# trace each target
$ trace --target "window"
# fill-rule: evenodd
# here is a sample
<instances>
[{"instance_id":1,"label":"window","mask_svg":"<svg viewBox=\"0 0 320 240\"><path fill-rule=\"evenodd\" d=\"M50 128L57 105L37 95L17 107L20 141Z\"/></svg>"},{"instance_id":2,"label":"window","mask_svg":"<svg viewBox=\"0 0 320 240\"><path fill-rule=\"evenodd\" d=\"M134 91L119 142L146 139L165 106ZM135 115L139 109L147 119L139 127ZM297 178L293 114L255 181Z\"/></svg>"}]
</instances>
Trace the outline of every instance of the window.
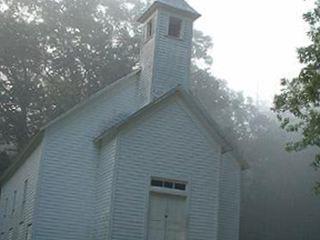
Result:
<instances>
[{"instance_id":1,"label":"window","mask_svg":"<svg viewBox=\"0 0 320 240\"><path fill-rule=\"evenodd\" d=\"M15 189L14 193L12 207L12 215L13 215L15 211L16 203L17 192Z\"/></svg>"},{"instance_id":2,"label":"window","mask_svg":"<svg viewBox=\"0 0 320 240\"><path fill-rule=\"evenodd\" d=\"M178 181L167 180L155 179L151 179L151 186L154 187L159 187L168 189L172 189L181 191L185 191L186 189L186 183L185 183Z\"/></svg>"},{"instance_id":3,"label":"window","mask_svg":"<svg viewBox=\"0 0 320 240\"><path fill-rule=\"evenodd\" d=\"M146 29L146 39L147 39L151 38L154 33L154 22L152 18L147 24Z\"/></svg>"},{"instance_id":4,"label":"window","mask_svg":"<svg viewBox=\"0 0 320 240\"><path fill-rule=\"evenodd\" d=\"M180 38L181 37L182 21L181 19L174 17L170 17L169 22L169 26L168 35L176 38Z\"/></svg>"},{"instance_id":5,"label":"window","mask_svg":"<svg viewBox=\"0 0 320 240\"><path fill-rule=\"evenodd\" d=\"M152 179L151 182L151 186L159 187L163 187L163 181L159 180L156 180Z\"/></svg>"},{"instance_id":6,"label":"window","mask_svg":"<svg viewBox=\"0 0 320 240\"><path fill-rule=\"evenodd\" d=\"M4 234L6 233L2 232L0 235L0 240L4 240Z\"/></svg>"},{"instance_id":7,"label":"window","mask_svg":"<svg viewBox=\"0 0 320 240\"><path fill-rule=\"evenodd\" d=\"M21 213L23 216L24 212L27 198L28 186L28 180L27 178L24 182L24 186L23 191L22 202Z\"/></svg>"},{"instance_id":8,"label":"window","mask_svg":"<svg viewBox=\"0 0 320 240\"><path fill-rule=\"evenodd\" d=\"M26 201L28 186L28 180L27 178L24 182L23 194L22 203L25 203Z\"/></svg>"},{"instance_id":9,"label":"window","mask_svg":"<svg viewBox=\"0 0 320 240\"><path fill-rule=\"evenodd\" d=\"M185 191L186 189L186 184L180 183L175 183L175 189L180 190L181 190Z\"/></svg>"}]
</instances>

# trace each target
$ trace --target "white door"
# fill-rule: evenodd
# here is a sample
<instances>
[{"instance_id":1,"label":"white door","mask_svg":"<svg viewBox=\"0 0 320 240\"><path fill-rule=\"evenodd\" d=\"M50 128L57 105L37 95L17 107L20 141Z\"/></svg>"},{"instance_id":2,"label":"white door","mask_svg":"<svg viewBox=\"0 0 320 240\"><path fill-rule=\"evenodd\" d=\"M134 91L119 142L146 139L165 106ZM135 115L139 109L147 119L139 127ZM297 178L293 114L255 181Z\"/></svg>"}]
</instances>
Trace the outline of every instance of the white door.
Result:
<instances>
[{"instance_id":1,"label":"white door","mask_svg":"<svg viewBox=\"0 0 320 240\"><path fill-rule=\"evenodd\" d=\"M151 193L150 196L149 212L148 233L148 240L186 240L186 198L178 196L161 194Z\"/></svg>"}]
</instances>

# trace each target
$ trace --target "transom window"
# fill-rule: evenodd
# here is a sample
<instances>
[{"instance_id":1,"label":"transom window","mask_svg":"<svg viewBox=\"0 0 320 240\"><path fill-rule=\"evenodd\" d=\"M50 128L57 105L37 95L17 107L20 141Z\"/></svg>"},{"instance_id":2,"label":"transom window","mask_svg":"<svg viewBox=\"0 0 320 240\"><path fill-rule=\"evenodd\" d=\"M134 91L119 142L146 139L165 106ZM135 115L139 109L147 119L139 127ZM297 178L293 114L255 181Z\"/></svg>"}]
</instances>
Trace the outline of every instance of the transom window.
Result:
<instances>
[{"instance_id":1,"label":"transom window","mask_svg":"<svg viewBox=\"0 0 320 240\"><path fill-rule=\"evenodd\" d=\"M154 178L152 179L151 180L151 186L153 187L157 187L169 189L173 189L182 191L186 191L186 183L185 183L178 181L167 180L163 179L158 179Z\"/></svg>"},{"instance_id":2,"label":"transom window","mask_svg":"<svg viewBox=\"0 0 320 240\"><path fill-rule=\"evenodd\" d=\"M180 38L181 37L182 21L180 18L174 17L170 17L169 22L169 26L168 35L176 38Z\"/></svg>"}]
</instances>

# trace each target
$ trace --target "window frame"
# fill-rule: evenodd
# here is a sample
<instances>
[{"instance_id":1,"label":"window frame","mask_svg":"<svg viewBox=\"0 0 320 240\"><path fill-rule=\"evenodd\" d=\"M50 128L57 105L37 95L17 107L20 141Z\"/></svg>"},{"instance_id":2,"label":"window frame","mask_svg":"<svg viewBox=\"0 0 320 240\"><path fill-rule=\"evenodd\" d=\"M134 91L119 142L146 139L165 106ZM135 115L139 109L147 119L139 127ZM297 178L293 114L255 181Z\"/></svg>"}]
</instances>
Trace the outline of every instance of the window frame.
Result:
<instances>
[{"instance_id":1,"label":"window frame","mask_svg":"<svg viewBox=\"0 0 320 240\"><path fill-rule=\"evenodd\" d=\"M16 190L14 190L12 204L11 215L14 215L16 208L16 204L18 191Z\"/></svg>"},{"instance_id":2,"label":"window frame","mask_svg":"<svg viewBox=\"0 0 320 240\"><path fill-rule=\"evenodd\" d=\"M147 22L145 26L145 40L146 42L153 38L153 37L155 33L155 18L153 17L151 17Z\"/></svg>"},{"instance_id":3,"label":"window frame","mask_svg":"<svg viewBox=\"0 0 320 240\"><path fill-rule=\"evenodd\" d=\"M175 16L169 16L168 27L168 34L167 32L168 37L181 40L183 37L183 26L184 22L183 19ZM178 34L171 34L171 32L172 26L177 27L177 24L179 24L179 29ZM173 25L174 21L176 21L175 24L174 23Z\"/></svg>"},{"instance_id":4,"label":"window frame","mask_svg":"<svg viewBox=\"0 0 320 240\"><path fill-rule=\"evenodd\" d=\"M22 199L22 203L25 204L27 200L28 183L29 183L28 179L27 178L24 182L23 194Z\"/></svg>"},{"instance_id":5,"label":"window frame","mask_svg":"<svg viewBox=\"0 0 320 240\"><path fill-rule=\"evenodd\" d=\"M182 195L187 195L188 193L188 182L186 181L176 180L164 178L155 177L151 177L150 180L149 185L150 187L150 191L154 192L158 192L171 194ZM176 185L183 185L185 189L177 188Z\"/></svg>"}]
</instances>

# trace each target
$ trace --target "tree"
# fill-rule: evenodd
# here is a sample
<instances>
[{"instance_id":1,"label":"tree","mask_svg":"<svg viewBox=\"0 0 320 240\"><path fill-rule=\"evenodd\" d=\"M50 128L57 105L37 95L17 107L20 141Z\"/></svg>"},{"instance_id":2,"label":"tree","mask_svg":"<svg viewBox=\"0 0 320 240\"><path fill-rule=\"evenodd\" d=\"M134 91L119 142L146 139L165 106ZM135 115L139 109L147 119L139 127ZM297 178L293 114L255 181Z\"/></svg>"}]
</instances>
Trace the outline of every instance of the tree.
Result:
<instances>
[{"instance_id":1,"label":"tree","mask_svg":"<svg viewBox=\"0 0 320 240\"><path fill-rule=\"evenodd\" d=\"M28 1L22 0L0 0L0 146L16 146L16 153L22 150L30 138L44 124L72 107L106 85L129 72L137 62L139 49L139 35L140 29L134 25L134 19L144 4L138 0L119 0L115 1L101 0L56 1L46 0ZM0 158L1 164L6 165L9 150L5 149Z\"/></svg>"},{"instance_id":2,"label":"tree","mask_svg":"<svg viewBox=\"0 0 320 240\"><path fill-rule=\"evenodd\" d=\"M140 0L65 0L60 1L50 0L39 0L35 1L23 0L0 0L0 146L16 146L16 152L21 151L31 137L43 125L102 88L131 71L138 62L141 30L135 20L145 7L147 2ZM204 67L210 66L212 60L207 51L212 45L211 38L198 31L195 31L193 57L194 61L200 61Z\"/></svg>"},{"instance_id":3,"label":"tree","mask_svg":"<svg viewBox=\"0 0 320 240\"><path fill-rule=\"evenodd\" d=\"M311 43L309 46L298 49L298 57L300 61L304 66L301 71L298 77L291 80L283 79L281 82L282 89L280 94L275 96L274 103L274 110L277 114L282 128L289 132L297 132L303 134L300 140L287 143L287 151L300 151L309 147L316 147L319 151L320 145L320 3L318 0L316 3L315 9L305 14L304 15L304 19L310 26L310 30L308 33ZM320 169L320 152L314 160L313 165L316 169ZM320 183L318 183L315 189L320 194Z\"/></svg>"},{"instance_id":4,"label":"tree","mask_svg":"<svg viewBox=\"0 0 320 240\"><path fill-rule=\"evenodd\" d=\"M143 0L119 0L115 1L103 0L64 0L60 1L44 0L31 1L19 0L3 0L6 7L0 10L0 99L0 144L15 145L18 153L42 125L59 115L105 86L131 71L139 59L140 29L135 22L136 18L146 6ZM212 38L195 29L192 55L193 91L202 101L214 117L219 116L218 120L230 135L231 139L242 140L251 138L261 126L256 125L254 120L259 115L251 103L240 94L230 90L224 81L216 80L208 70L213 62L209 51L213 45Z\"/></svg>"}]
</instances>

